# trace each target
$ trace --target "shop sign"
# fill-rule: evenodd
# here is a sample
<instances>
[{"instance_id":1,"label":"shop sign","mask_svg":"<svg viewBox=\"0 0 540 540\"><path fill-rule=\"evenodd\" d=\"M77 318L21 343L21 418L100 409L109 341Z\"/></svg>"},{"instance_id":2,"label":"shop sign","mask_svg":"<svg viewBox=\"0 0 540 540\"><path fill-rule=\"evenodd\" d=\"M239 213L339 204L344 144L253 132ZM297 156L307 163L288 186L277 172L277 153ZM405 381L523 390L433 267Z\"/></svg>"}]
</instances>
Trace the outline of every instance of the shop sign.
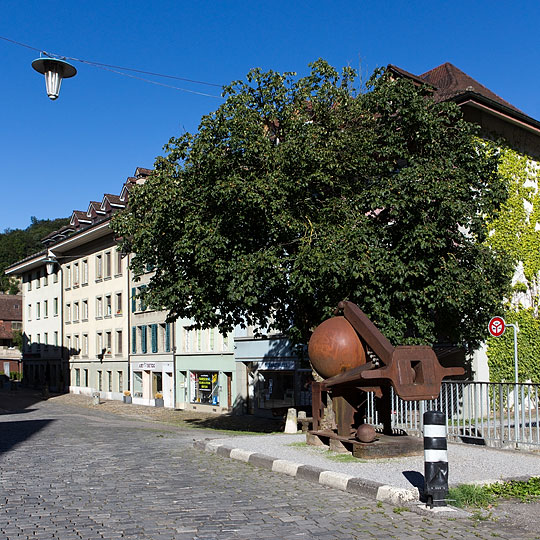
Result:
<instances>
[{"instance_id":1,"label":"shop sign","mask_svg":"<svg viewBox=\"0 0 540 540\"><path fill-rule=\"evenodd\" d=\"M264 360L258 363L258 370L279 371L295 371L296 362L293 360Z\"/></svg>"},{"instance_id":2,"label":"shop sign","mask_svg":"<svg viewBox=\"0 0 540 540\"><path fill-rule=\"evenodd\" d=\"M137 368L140 369L147 370L151 370L156 368L156 363L145 362L141 362L137 364Z\"/></svg>"}]
</instances>

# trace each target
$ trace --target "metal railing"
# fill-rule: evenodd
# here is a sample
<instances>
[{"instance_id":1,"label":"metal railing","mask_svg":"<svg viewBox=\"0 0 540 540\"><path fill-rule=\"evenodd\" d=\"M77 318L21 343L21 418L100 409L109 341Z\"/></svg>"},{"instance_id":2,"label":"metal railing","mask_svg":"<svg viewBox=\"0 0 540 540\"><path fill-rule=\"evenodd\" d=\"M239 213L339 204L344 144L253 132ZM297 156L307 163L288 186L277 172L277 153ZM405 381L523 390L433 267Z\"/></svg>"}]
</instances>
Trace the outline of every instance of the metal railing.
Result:
<instances>
[{"instance_id":1,"label":"metal railing","mask_svg":"<svg viewBox=\"0 0 540 540\"><path fill-rule=\"evenodd\" d=\"M449 439L454 441L505 448L540 449L540 417L539 404L540 384L524 383L454 382L442 382L441 392L437 399L424 401L404 401L392 392L392 427L396 430L403 430L412 435L421 435L423 413L428 410L441 410L446 416ZM375 425L379 425L375 399L370 392L367 407L367 421Z\"/></svg>"}]
</instances>

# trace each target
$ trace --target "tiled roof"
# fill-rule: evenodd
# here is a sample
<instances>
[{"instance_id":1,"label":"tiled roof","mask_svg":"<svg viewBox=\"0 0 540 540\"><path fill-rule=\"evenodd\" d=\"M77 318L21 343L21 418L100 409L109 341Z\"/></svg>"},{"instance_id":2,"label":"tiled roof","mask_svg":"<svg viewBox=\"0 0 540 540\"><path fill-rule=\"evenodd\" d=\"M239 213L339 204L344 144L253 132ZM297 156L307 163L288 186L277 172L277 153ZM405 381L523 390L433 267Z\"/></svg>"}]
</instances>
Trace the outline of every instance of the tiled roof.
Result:
<instances>
[{"instance_id":1,"label":"tiled roof","mask_svg":"<svg viewBox=\"0 0 540 540\"><path fill-rule=\"evenodd\" d=\"M9 340L13 339L13 332L11 324L11 322L0 322L0 339L5 339Z\"/></svg>"},{"instance_id":2,"label":"tiled roof","mask_svg":"<svg viewBox=\"0 0 540 540\"><path fill-rule=\"evenodd\" d=\"M496 94L449 62L447 62L419 76L420 79L435 87L434 98L437 101L443 101L448 100L465 93L472 92L480 95L515 111L524 114L520 110L500 97Z\"/></svg>"},{"instance_id":3,"label":"tiled roof","mask_svg":"<svg viewBox=\"0 0 540 540\"><path fill-rule=\"evenodd\" d=\"M5 321L22 321L22 295L10 295L0 294L0 320Z\"/></svg>"}]
</instances>

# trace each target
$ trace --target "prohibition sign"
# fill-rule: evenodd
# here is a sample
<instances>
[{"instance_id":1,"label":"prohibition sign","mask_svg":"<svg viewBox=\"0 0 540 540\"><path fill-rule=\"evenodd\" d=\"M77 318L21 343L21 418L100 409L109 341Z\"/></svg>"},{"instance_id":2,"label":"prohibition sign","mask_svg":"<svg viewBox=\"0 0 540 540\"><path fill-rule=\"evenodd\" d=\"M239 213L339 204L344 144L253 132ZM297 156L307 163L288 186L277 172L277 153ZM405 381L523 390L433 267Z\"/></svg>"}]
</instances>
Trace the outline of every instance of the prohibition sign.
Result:
<instances>
[{"instance_id":1,"label":"prohibition sign","mask_svg":"<svg viewBox=\"0 0 540 540\"><path fill-rule=\"evenodd\" d=\"M496 316L491 319L488 325L488 329L490 334L495 337L499 337L503 335L505 331L506 325L504 320L501 316Z\"/></svg>"}]
</instances>

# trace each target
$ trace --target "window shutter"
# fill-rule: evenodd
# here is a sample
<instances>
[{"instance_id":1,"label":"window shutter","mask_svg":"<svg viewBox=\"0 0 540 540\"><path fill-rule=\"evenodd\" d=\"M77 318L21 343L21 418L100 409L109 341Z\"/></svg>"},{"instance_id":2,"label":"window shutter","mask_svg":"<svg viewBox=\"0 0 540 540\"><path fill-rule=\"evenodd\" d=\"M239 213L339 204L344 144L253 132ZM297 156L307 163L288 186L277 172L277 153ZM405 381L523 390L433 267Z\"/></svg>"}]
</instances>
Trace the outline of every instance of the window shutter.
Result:
<instances>
[{"instance_id":1,"label":"window shutter","mask_svg":"<svg viewBox=\"0 0 540 540\"><path fill-rule=\"evenodd\" d=\"M145 311L147 306L146 305L144 298L142 298L141 301L141 310L144 311ZM142 285L140 288L140 292L143 294L147 286L146 285Z\"/></svg>"},{"instance_id":2,"label":"window shutter","mask_svg":"<svg viewBox=\"0 0 540 540\"><path fill-rule=\"evenodd\" d=\"M131 350L132 348L132 354L136 354L137 350L136 341L137 330L135 326L133 327L132 328L132 345Z\"/></svg>"},{"instance_id":3,"label":"window shutter","mask_svg":"<svg viewBox=\"0 0 540 540\"><path fill-rule=\"evenodd\" d=\"M166 352L170 352L171 351L170 338L170 324L166 324L165 331L165 350Z\"/></svg>"},{"instance_id":4,"label":"window shutter","mask_svg":"<svg viewBox=\"0 0 540 540\"><path fill-rule=\"evenodd\" d=\"M145 325L141 326L141 350L143 354L147 354L147 327L148 326Z\"/></svg>"},{"instance_id":5,"label":"window shutter","mask_svg":"<svg viewBox=\"0 0 540 540\"><path fill-rule=\"evenodd\" d=\"M157 353L158 351L157 329L157 324L152 324L151 327L151 341L152 353Z\"/></svg>"},{"instance_id":6,"label":"window shutter","mask_svg":"<svg viewBox=\"0 0 540 540\"><path fill-rule=\"evenodd\" d=\"M135 312L136 310L136 289L134 286L132 289L132 299L131 304L132 308L132 312Z\"/></svg>"}]
</instances>

